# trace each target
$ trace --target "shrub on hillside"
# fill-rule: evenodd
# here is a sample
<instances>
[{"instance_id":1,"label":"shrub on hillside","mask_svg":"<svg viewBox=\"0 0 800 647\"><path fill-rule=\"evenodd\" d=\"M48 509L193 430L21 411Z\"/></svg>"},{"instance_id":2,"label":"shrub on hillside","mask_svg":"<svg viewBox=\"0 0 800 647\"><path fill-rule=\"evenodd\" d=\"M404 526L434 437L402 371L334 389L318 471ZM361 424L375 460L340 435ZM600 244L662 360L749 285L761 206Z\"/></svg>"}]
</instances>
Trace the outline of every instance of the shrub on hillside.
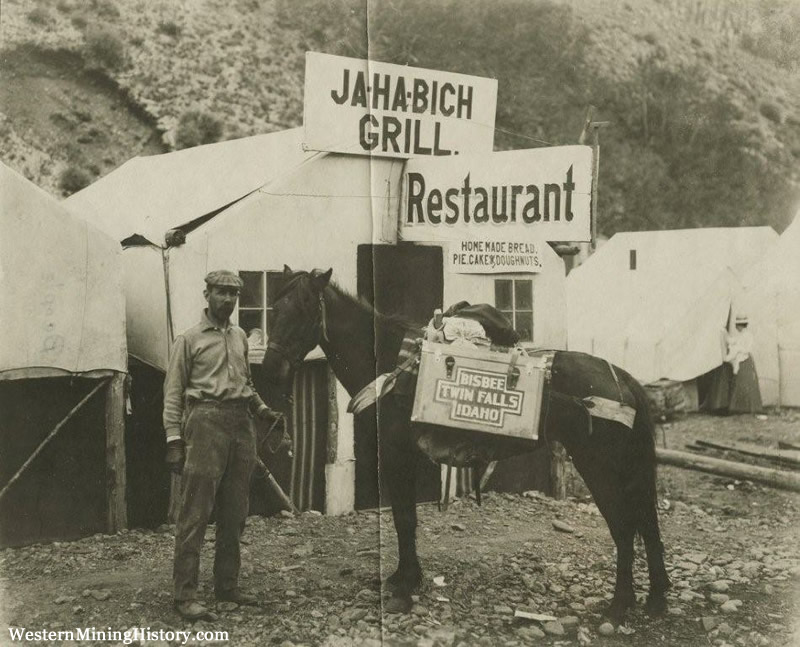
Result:
<instances>
[{"instance_id":1,"label":"shrub on hillside","mask_svg":"<svg viewBox=\"0 0 800 647\"><path fill-rule=\"evenodd\" d=\"M116 70L122 67L125 62L125 47L119 36L115 33L107 28L100 27L91 31L86 35L85 44L86 57L90 63L112 70Z\"/></svg>"},{"instance_id":2,"label":"shrub on hillside","mask_svg":"<svg viewBox=\"0 0 800 647\"><path fill-rule=\"evenodd\" d=\"M163 20L158 23L157 29L158 33L164 34L172 37L176 37L180 35L181 31L181 26L174 21L170 20Z\"/></svg>"},{"instance_id":3,"label":"shrub on hillside","mask_svg":"<svg viewBox=\"0 0 800 647\"><path fill-rule=\"evenodd\" d=\"M768 119L778 124L781 124L783 120L782 112L780 106L770 101L763 101L760 106L759 109L762 115Z\"/></svg>"},{"instance_id":4,"label":"shrub on hillside","mask_svg":"<svg viewBox=\"0 0 800 647\"><path fill-rule=\"evenodd\" d=\"M177 150L220 141L223 133L223 125L221 121L209 113L198 110L190 110L181 115L176 132L175 143Z\"/></svg>"},{"instance_id":5,"label":"shrub on hillside","mask_svg":"<svg viewBox=\"0 0 800 647\"><path fill-rule=\"evenodd\" d=\"M91 177L87 172L80 168L70 164L62 173L59 179L59 187L68 195L76 192L88 186L91 182Z\"/></svg>"},{"instance_id":6,"label":"shrub on hillside","mask_svg":"<svg viewBox=\"0 0 800 647\"><path fill-rule=\"evenodd\" d=\"M92 0L91 4L91 8L96 15L105 18L116 18L120 17L120 11L116 4L113 0Z\"/></svg>"},{"instance_id":7,"label":"shrub on hillside","mask_svg":"<svg viewBox=\"0 0 800 647\"><path fill-rule=\"evenodd\" d=\"M30 22L36 25L47 25L52 21L52 17L47 9L43 7L37 7L28 12L27 17Z\"/></svg>"},{"instance_id":8,"label":"shrub on hillside","mask_svg":"<svg viewBox=\"0 0 800 647\"><path fill-rule=\"evenodd\" d=\"M81 14L71 16L71 23L75 28L80 30L84 29L88 25L88 21L87 17Z\"/></svg>"}]
</instances>

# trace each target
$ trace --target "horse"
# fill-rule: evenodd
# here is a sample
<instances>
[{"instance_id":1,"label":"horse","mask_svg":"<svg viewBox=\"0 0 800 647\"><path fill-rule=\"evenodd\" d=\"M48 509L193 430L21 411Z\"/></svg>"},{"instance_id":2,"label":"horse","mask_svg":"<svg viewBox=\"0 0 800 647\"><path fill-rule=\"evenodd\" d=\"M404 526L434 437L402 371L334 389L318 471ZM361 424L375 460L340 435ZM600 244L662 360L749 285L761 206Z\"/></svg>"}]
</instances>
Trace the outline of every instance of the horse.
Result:
<instances>
[{"instance_id":1,"label":"horse","mask_svg":"<svg viewBox=\"0 0 800 647\"><path fill-rule=\"evenodd\" d=\"M618 623L636 602L633 583L634 540L637 533L644 539L650 585L645 609L653 616L666 611L666 592L671 585L664 563L664 550L658 522L654 426L644 388L627 372L593 356L578 352L554 351L548 399L543 405L544 422L539 442L559 441L569 454L607 524L617 549L615 590L605 614ZM276 297L274 317L262 366L262 377L285 392L290 386L294 370L314 347L321 346L336 377L352 397L376 379L376 375L393 370L409 322L383 315L331 282L332 269L295 272L285 265L283 286ZM419 452L420 424L410 422L412 397L389 393L361 414L377 418L380 468L385 473L398 544L399 559L396 571L385 582L392 594L383 608L390 613L408 613L412 606L411 595L422 583L422 569L417 555L416 534L417 523L415 481ZM632 427L613 420L589 416L583 398L593 395L616 396L636 409ZM453 433L474 433L441 427L442 438L453 439ZM532 449L512 446L512 454ZM495 458L507 456L499 449Z\"/></svg>"}]
</instances>

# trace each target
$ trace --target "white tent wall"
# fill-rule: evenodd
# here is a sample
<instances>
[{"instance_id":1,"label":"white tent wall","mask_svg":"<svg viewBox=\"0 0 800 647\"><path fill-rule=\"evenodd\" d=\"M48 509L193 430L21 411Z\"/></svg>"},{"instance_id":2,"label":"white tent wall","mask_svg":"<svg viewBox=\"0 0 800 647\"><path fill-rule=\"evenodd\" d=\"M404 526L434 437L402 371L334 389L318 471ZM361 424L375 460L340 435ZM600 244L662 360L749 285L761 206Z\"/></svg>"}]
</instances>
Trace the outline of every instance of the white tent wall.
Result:
<instances>
[{"instance_id":1,"label":"white tent wall","mask_svg":"<svg viewBox=\"0 0 800 647\"><path fill-rule=\"evenodd\" d=\"M750 269L743 278L743 293L733 306L737 312L747 315L755 342L753 354L757 369L764 404L800 407L800 278L800 212L775 243L764 254L761 260Z\"/></svg>"},{"instance_id":2,"label":"white tent wall","mask_svg":"<svg viewBox=\"0 0 800 647\"><path fill-rule=\"evenodd\" d=\"M371 165L368 159L334 155L328 155L313 160L299 167L290 175L267 185L221 214L189 237L185 247L206 248L208 270L233 264L238 270L255 269L281 270L284 263L295 269L334 268L333 278L343 288L355 293L356 283L356 245L373 243L373 205L383 213L387 212L387 199L394 202L392 213L396 213L397 192L392 198L388 189L392 181L392 170L399 166L387 161L373 161Z\"/></svg>"},{"instance_id":3,"label":"white tent wall","mask_svg":"<svg viewBox=\"0 0 800 647\"><path fill-rule=\"evenodd\" d=\"M164 268L161 248L151 245L127 247L123 252L124 282L129 353L134 357L162 371L167 369L169 346Z\"/></svg>"},{"instance_id":4,"label":"white tent wall","mask_svg":"<svg viewBox=\"0 0 800 647\"><path fill-rule=\"evenodd\" d=\"M600 356L624 368L645 384L663 378L688 381L718 366L723 358L722 334L733 299L739 288L739 277L778 237L770 227L618 233L585 263L571 272L567 280L568 348Z\"/></svg>"},{"instance_id":5,"label":"white tent wall","mask_svg":"<svg viewBox=\"0 0 800 647\"><path fill-rule=\"evenodd\" d=\"M0 163L0 327L3 333L0 339L0 379L36 375L108 371L125 372L127 367L125 337L124 299L122 291L119 244L68 212L49 195L9 168Z\"/></svg>"}]
</instances>

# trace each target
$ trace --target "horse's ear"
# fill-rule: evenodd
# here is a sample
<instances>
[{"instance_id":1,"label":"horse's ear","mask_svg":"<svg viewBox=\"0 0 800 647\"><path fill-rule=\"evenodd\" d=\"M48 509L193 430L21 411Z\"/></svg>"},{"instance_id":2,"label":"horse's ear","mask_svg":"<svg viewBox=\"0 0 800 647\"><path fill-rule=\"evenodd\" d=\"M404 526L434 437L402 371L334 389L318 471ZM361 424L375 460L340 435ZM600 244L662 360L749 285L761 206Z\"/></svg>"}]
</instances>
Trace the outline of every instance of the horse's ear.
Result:
<instances>
[{"instance_id":1,"label":"horse's ear","mask_svg":"<svg viewBox=\"0 0 800 647\"><path fill-rule=\"evenodd\" d=\"M321 291L327 286L329 282L332 275L332 268L323 273L317 270L314 271L312 275L312 283L316 290Z\"/></svg>"},{"instance_id":2,"label":"horse's ear","mask_svg":"<svg viewBox=\"0 0 800 647\"><path fill-rule=\"evenodd\" d=\"M285 264L284 263L283 273L285 278L289 277L293 272L289 266Z\"/></svg>"}]
</instances>

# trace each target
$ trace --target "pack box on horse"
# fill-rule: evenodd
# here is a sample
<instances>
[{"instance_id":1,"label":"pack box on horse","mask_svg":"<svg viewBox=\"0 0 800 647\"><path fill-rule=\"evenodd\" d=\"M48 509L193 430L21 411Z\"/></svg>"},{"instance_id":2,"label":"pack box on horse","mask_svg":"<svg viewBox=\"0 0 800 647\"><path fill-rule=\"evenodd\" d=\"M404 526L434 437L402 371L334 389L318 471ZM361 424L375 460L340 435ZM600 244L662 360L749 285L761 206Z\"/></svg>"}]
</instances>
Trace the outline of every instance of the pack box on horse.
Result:
<instances>
[{"instance_id":1,"label":"pack box on horse","mask_svg":"<svg viewBox=\"0 0 800 647\"><path fill-rule=\"evenodd\" d=\"M663 549L658 522L654 431L645 391L630 375L598 358L583 353L555 351L540 441L561 441L583 479L607 523L617 549L615 593L606 613L617 622L635 602L633 583L634 539L638 532L643 539L647 557L650 586L646 609L653 614L664 612L670 582L664 566ZM374 381L377 375L394 369L403 340L412 325L382 315L329 281L333 270L306 272L284 268L284 285L275 302L275 315L263 364L263 378L288 392L295 368L314 347L321 346L335 375L352 397ZM384 607L389 612L409 612L412 606L411 595L423 579L416 546L416 464L421 455L418 442L423 432L410 420L413 397L392 392L361 414L377 418L380 464L386 478L398 540L399 563L396 571L385 582L393 594ZM585 399L594 397L618 399L637 411L632 428L613 420L588 415ZM530 450L530 446L510 446L489 440L478 454L496 459ZM484 435L441 427L435 430L444 441L463 442L463 434Z\"/></svg>"}]
</instances>

